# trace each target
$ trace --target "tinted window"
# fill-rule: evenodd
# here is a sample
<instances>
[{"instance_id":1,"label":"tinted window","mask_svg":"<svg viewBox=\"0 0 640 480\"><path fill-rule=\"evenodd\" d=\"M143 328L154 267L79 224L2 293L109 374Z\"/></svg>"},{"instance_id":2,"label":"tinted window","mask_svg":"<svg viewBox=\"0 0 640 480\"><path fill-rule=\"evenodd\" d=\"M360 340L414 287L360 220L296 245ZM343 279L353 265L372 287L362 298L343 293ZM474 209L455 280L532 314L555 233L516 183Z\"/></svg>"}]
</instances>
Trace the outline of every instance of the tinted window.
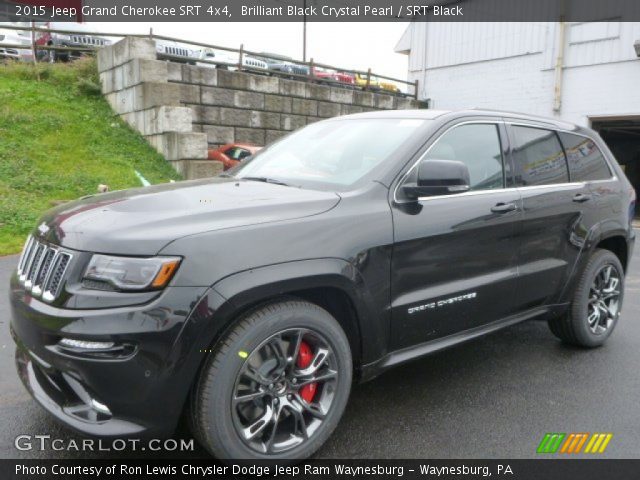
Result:
<instances>
[{"instance_id":1,"label":"tinted window","mask_svg":"<svg viewBox=\"0 0 640 480\"><path fill-rule=\"evenodd\" d=\"M572 181L584 181L609 179L612 175L602 154L595 142L585 137L566 133L559 133L560 137L565 149L569 166Z\"/></svg>"},{"instance_id":2,"label":"tinted window","mask_svg":"<svg viewBox=\"0 0 640 480\"><path fill-rule=\"evenodd\" d=\"M568 171L564 153L555 132L543 129L515 126L511 126L514 138L514 151L515 174L517 185L522 186L531 186L564 183L569 181Z\"/></svg>"},{"instance_id":3,"label":"tinted window","mask_svg":"<svg viewBox=\"0 0 640 480\"><path fill-rule=\"evenodd\" d=\"M426 159L455 160L465 163L469 169L471 184L471 190L478 190L503 188L503 165L500 140L497 126L492 124L478 124L476 125L464 125L453 129L443 135L428 152Z\"/></svg>"}]
</instances>

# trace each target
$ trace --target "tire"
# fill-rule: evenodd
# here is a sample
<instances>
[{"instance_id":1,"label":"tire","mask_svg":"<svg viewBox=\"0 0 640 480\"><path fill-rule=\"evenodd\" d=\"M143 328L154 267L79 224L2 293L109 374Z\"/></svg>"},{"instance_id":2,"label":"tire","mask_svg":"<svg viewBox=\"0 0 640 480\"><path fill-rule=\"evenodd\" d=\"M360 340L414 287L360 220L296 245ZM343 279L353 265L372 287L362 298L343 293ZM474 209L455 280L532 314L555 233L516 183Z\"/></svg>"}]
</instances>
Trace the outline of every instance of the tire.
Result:
<instances>
[{"instance_id":1,"label":"tire","mask_svg":"<svg viewBox=\"0 0 640 480\"><path fill-rule=\"evenodd\" d=\"M565 315L549 320L549 327L554 335L566 343L582 347L592 348L601 346L612 333L618 321L622 306L624 291L624 270L617 256L608 250L597 249L589 260L579 280L569 310ZM599 290L606 282L608 286L602 291L610 293L602 294ZM600 307L593 306L603 304L597 299L604 299L604 305ZM611 288L617 277L617 287ZM610 272L607 281L606 272Z\"/></svg>"},{"instance_id":2,"label":"tire","mask_svg":"<svg viewBox=\"0 0 640 480\"><path fill-rule=\"evenodd\" d=\"M352 379L352 359L347 337L338 322L325 310L314 304L299 300L284 300L261 306L243 315L209 353L192 393L189 416L191 430L195 437L214 457L225 460L240 459L273 459L286 462L309 457L327 440L339 422L348 400ZM299 384L318 377L312 398L308 403L303 400L303 388ZM304 348L312 360L309 367L302 369L296 359L302 355ZM314 369L314 373L307 376L301 374ZM274 380L281 368L280 380ZM283 355L275 354L279 347Z\"/></svg>"}]
</instances>

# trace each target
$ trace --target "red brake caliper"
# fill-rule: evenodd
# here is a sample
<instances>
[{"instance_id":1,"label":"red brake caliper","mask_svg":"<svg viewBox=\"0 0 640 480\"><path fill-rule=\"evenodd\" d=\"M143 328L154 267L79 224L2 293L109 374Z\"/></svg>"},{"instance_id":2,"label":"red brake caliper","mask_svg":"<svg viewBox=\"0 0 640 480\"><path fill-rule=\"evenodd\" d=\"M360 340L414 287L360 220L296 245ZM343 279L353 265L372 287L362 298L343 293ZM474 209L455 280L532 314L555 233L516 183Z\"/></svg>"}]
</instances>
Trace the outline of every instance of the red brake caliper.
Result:
<instances>
[{"instance_id":1,"label":"red brake caliper","mask_svg":"<svg viewBox=\"0 0 640 480\"><path fill-rule=\"evenodd\" d=\"M296 361L296 366L301 369L307 368L311 363L313 359L313 353L310 346L306 342L302 341L299 348L299 352ZM314 382L303 386L300 390L300 395L303 400L308 403L312 402L317 389L317 383Z\"/></svg>"}]
</instances>

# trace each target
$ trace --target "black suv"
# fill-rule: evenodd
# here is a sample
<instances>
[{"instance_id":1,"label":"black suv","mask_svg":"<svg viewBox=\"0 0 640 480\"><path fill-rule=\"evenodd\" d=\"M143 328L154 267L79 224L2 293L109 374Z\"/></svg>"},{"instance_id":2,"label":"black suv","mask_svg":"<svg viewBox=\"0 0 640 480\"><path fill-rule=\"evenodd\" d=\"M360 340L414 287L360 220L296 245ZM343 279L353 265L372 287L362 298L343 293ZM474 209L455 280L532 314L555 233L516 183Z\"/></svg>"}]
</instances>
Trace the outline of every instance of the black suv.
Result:
<instances>
[{"instance_id":1,"label":"black suv","mask_svg":"<svg viewBox=\"0 0 640 480\"><path fill-rule=\"evenodd\" d=\"M531 318L547 319L553 333L565 342L586 347L600 346L616 327L622 304L625 273L633 246L634 192L606 145L593 131L553 120L489 111L448 112L425 110L365 113L316 122L278 141L221 177L97 195L63 205L45 214L29 239L11 282L12 330L17 346L17 368L27 388L43 407L66 424L85 434L116 437L170 434L184 413L196 437L213 455L222 458L302 458L310 455L327 440L345 409L352 381L365 381L395 365Z\"/></svg>"}]
</instances>

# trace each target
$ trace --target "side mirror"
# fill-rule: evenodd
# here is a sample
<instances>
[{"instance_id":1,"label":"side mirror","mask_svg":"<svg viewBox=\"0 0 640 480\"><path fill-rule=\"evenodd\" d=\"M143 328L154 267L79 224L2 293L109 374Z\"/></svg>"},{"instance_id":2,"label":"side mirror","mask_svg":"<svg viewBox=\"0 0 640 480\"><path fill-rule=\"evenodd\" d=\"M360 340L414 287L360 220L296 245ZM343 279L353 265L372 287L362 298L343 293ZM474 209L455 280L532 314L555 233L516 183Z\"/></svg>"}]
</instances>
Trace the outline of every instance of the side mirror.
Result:
<instances>
[{"instance_id":1,"label":"side mirror","mask_svg":"<svg viewBox=\"0 0 640 480\"><path fill-rule=\"evenodd\" d=\"M463 162L451 160L447 160L428 159L422 161L418 166L417 179L417 183L407 183L403 185L402 189L407 197L414 200L420 197L444 195L466 192L470 189L470 176L468 168Z\"/></svg>"}]
</instances>

